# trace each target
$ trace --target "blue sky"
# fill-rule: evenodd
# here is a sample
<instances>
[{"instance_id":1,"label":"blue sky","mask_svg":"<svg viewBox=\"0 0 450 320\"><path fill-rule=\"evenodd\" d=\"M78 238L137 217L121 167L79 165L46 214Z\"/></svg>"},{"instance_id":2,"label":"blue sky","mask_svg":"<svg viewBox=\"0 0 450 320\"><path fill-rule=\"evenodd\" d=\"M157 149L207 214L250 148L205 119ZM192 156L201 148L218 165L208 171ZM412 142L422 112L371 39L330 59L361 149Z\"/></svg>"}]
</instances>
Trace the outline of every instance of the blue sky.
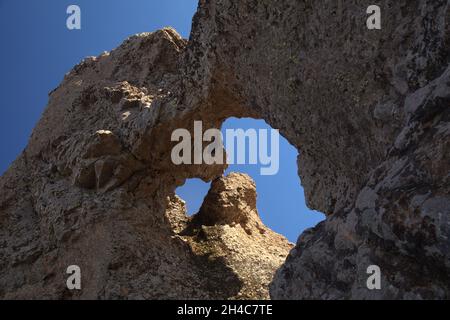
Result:
<instances>
[{"instance_id":1,"label":"blue sky","mask_svg":"<svg viewBox=\"0 0 450 320\"><path fill-rule=\"evenodd\" d=\"M41 0L37 1L23 0L0 0L0 30L2 43L1 47L0 72L1 113L0 122L0 175L4 172L25 147L32 130L39 119L48 101L48 93L58 85L69 70L87 56L99 55L116 47L130 35L142 32L152 31L168 26L174 27L183 37L188 38L191 26L191 20L197 6L197 0ZM315 224L322 219L322 215L308 210L304 203L304 196L297 173L296 158L298 152L283 139L280 148L280 173L274 176L261 176L256 166L232 166L229 170L249 173L257 183L258 199L258 207L263 220L269 227L287 236L291 241L295 241L302 230ZM190 212L197 211L209 185L196 181L189 181L178 193L187 201ZM69 31L66 27L66 8L72 4L80 5L82 15L82 30ZM224 127L243 127L268 128L264 121L230 119Z\"/></svg>"}]
</instances>

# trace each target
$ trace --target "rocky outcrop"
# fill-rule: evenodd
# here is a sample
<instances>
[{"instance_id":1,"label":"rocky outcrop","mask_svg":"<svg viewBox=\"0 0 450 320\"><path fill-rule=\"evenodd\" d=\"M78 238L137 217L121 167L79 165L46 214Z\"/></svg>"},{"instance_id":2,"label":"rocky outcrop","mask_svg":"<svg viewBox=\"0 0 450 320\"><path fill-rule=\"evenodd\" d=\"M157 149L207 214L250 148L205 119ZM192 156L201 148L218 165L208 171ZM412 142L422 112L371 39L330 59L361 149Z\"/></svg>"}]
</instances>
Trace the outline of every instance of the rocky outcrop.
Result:
<instances>
[{"instance_id":1,"label":"rocky outcrop","mask_svg":"<svg viewBox=\"0 0 450 320\"><path fill-rule=\"evenodd\" d=\"M133 36L117 49L95 58L88 58L70 72L59 87L51 93L49 105L30 139L30 144L1 180L0 230L1 250L0 298L86 299L233 299L254 298L267 299L269 283L291 248L287 240L266 228L259 219L256 209L255 184L243 175L231 175L214 183L210 193L212 199L206 201L198 217L206 222L189 221L181 200L174 195L174 190L190 177L200 177L207 181L221 177L226 165L175 166L170 159L172 131L176 128L191 128L194 119L202 119L213 128L220 125L215 113L198 117L180 104L182 84L178 73L181 64L177 65L186 50L186 43L172 28ZM82 291L69 291L66 286L66 268L71 265L79 265L82 275ZM218 217L221 209L228 208L229 217ZM215 193L227 195L222 199L213 198Z\"/></svg>"},{"instance_id":2,"label":"rocky outcrop","mask_svg":"<svg viewBox=\"0 0 450 320\"><path fill-rule=\"evenodd\" d=\"M382 11L382 30L366 29L366 9L371 3L361 0L339 1L200 1L189 41L181 39L172 28L133 36L112 52L84 60L67 75L61 85L50 94L49 104L26 149L0 180L0 298L238 298L267 297L267 283L290 244L261 225L256 213L253 187L247 178L237 175L221 179L225 165L173 165L170 156L172 131L177 128L193 129L193 121L202 119L204 128L219 128L227 117L251 117L264 119L299 149L299 170L309 207L327 213L327 220L302 235L271 283L270 296L276 299L309 299L450 298L450 249L448 244L450 211L450 138L449 2L444 0L378 1ZM174 190L192 177L215 181L199 213L192 219L185 216L182 202L174 196ZM83 291L68 291L65 287L66 267L77 263L83 274ZM381 290L369 290L366 285L368 265L379 265L382 276ZM236 251L229 249L236 241ZM223 276L228 283L218 281Z\"/></svg>"},{"instance_id":3,"label":"rocky outcrop","mask_svg":"<svg viewBox=\"0 0 450 320\"><path fill-rule=\"evenodd\" d=\"M328 218L326 222L303 234L298 241L296 249L291 252L286 263L279 271L272 284L271 292L274 297L281 299L309 297L328 299L339 298L378 299L449 299L450 267L450 247L448 242L450 219L450 109L450 68L446 69L441 77L406 97L404 107L407 114L407 124L399 134L388 151L386 158L372 171L351 208L338 211ZM378 265L382 271L381 290L367 290L367 268L372 265ZM303 284L312 282L316 284L311 289ZM314 276L321 265L319 277Z\"/></svg>"},{"instance_id":4,"label":"rocky outcrop","mask_svg":"<svg viewBox=\"0 0 450 320\"><path fill-rule=\"evenodd\" d=\"M232 173L227 176L218 178L213 181L211 187L199 212L191 218L186 219L186 211L183 201L177 197L172 198L168 208L167 216L182 241L186 243L198 259L198 266L205 269L204 276L210 281L211 287L224 291L220 296L235 299L269 299L269 293L268 288L276 270L281 266L290 250L293 246L282 236L274 232L265 226L260 219L256 207L256 186L249 176L242 174ZM211 264L215 264L215 268L211 268ZM218 285L223 282L226 286Z\"/></svg>"}]
</instances>

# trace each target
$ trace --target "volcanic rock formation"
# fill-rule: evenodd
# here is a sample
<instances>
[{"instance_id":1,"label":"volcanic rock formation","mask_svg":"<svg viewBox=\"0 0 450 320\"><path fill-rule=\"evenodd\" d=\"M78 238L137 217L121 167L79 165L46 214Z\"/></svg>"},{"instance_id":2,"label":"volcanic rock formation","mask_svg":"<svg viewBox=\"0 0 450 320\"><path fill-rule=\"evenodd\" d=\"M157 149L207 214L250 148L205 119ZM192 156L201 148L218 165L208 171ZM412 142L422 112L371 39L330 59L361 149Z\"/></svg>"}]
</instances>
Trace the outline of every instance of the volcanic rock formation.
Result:
<instances>
[{"instance_id":1,"label":"volcanic rock formation","mask_svg":"<svg viewBox=\"0 0 450 320\"><path fill-rule=\"evenodd\" d=\"M267 297L267 284L290 248L289 243L263 226L256 213L254 184L247 177L236 174L222 178L225 165L173 165L170 159L172 131L177 128L193 129L194 120L202 120L204 128L219 128L227 117L250 117L264 119L299 150L298 166L309 207L327 213L327 220L304 232L270 284L270 296L275 299L371 299L450 298L450 36L448 0L378 0L383 14L382 30L367 30L366 9L371 3L365 0L311 1L200 0L189 41L183 40L172 28L133 36L112 52L84 60L67 75L61 85L51 93L48 106L31 137L29 145L0 180L0 297L5 298L262 298ZM187 218L182 202L173 193L188 177L215 181L198 215ZM80 292L65 289L66 267L75 264L81 267L84 287ZM372 264L380 267L382 274L381 290L368 290L366 269Z\"/></svg>"},{"instance_id":2,"label":"volcanic rock formation","mask_svg":"<svg viewBox=\"0 0 450 320\"><path fill-rule=\"evenodd\" d=\"M251 178L244 174L232 173L227 176L218 178L213 181L210 189L199 212L191 218L186 218L186 210L183 201L176 196L171 199L166 215L171 224L181 240L187 243L197 258L199 268L203 268L205 277L213 288L224 291L218 296L236 299L269 299L268 288L276 270L281 266L290 250L294 247L282 236L265 227L259 217L256 207L256 187Z\"/></svg>"}]
</instances>

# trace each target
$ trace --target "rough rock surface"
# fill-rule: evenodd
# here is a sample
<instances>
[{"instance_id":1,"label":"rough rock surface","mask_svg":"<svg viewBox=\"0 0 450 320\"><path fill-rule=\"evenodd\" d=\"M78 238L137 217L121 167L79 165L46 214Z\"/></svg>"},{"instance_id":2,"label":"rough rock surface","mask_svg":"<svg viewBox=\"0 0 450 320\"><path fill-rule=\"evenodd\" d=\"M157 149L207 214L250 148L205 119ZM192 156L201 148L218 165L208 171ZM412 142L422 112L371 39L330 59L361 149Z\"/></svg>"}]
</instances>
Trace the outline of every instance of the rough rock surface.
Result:
<instances>
[{"instance_id":1,"label":"rough rock surface","mask_svg":"<svg viewBox=\"0 0 450 320\"><path fill-rule=\"evenodd\" d=\"M256 280L266 279L278 260L274 257L288 245L280 238L278 248L265 251L274 261L255 277L241 273L239 263L260 262L254 250L276 235L259 233L252 205L241 206L252 199L252 192L240 198L227 188L227 178L217 180L196 219L187 219L173 191L188 178L197 177L208 181L221 177L225 166L174 166L170 160L170 135L174 128L193 128L193 120L202 120L205 128L218 128L228 116L262 118L283 134L299 151L299 170L309 207L327 213L327 220L302 235L271 283L270 292L272 299L309 299L450 298L450 66L449 0L417 0L377 1L382 10L382 30L366 29L366 8L373 3L365 0L313 1L200 0L189 41L182 40L172 28L133 36L112 52L84 60L67 75L61 85L50 94L49 105L33 133L29 145L0 180L0 298L228 298L264 296L266 291L254 287ZM77 263L83 271L83 291L76 292L65 290L66 267ZM366 268L374 263L382 269L382 290L368 290ZM214 270L228 270L236 284L231 291L210 285L218 280ZM223 200L238 206L229 217L222 214ZM212 256L209 272L205 272L206 264L198 263L199 253ZM234 238L241 240L236 256L227 249ZM244 258L242 248L247 245L252 248Z\"/></svg>"},{"instance_id":2,"label":"rough rock surface","mask_svg":"<svg viewBox=\"0 0 450 320\"><path fill-rule=\"evenodd\" d=\"M210 194L226 194L224 199L209 199L198 216L206 223L189 222L182 202L173 193L188 177L199 177L207 181L221 177L226 165L176 167L172 164L170 153L173 145L170 140L173 129L193 127L193 119L200 120L178 105L181 94L171 92L181 87L178 62L186 49L186 43L172 28L159 31L133 36L117 49L95 58L88 58L70 72L59 87L51 93L49 105L33 133L28 147L1 179L0 218L0 298L86 299L218 299L269 298L269 283L293 246L284 238L267 229L261 222L256 211L256 192L254 183L243 175L231 175L214 183ZM82 291L69 291L66 287L66 268L77 264L82 270ZM216 115L206 115L204 123L216 128L220 123ZM221 208L228 211L229 217L219 216Z\"/></svg>"},{"instance_id":3,"label":"rough rock surface","mask_svg":"<svg viewBox=\"0 0 450 320\"><path fill-rule=\"evenodd\" d=\"M172 198L167 211L167 216L181 240L187 243L197 258L199 268L204 268L204 275L210 282L211 286L224 292L218 292L218 296L227 297L235 299L269 299L269 293L268 288L276 270L281 266L290 250L293 246L282 236L274 232L265 226L260 219L256 207L256 186L249 176L231 172L228 176L218 178L213 181L210 189L199 212L191 218L186 218L186 211L183 201L177 197ZM219 285L224 282L227 286Z\"/></svg>"}]
</instances>

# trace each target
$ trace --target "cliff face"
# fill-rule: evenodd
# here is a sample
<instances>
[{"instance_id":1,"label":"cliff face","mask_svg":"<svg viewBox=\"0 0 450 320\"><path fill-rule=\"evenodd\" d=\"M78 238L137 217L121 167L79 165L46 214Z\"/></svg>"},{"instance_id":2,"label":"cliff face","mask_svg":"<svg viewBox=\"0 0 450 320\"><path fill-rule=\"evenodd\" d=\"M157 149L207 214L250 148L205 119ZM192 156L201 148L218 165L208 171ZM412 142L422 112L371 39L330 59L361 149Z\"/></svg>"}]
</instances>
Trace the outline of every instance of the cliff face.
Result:
<instances>
[{"instance_id":1,"label":"cliff face","mask_svg":"<svg viewBox=\"0 0 450 320\"><path fill-rule=\"evenodd\" d=\"M0 298L267 298L267 285L274 271L279 268L269 290L274 299L319 298L450 298L450 160L450 134L449 1L379 1L383 14L382 30L368 30L365 24L368 1L219 1L201 1L194 22L190 41L183 40L171 29L133 36L112 52L87 59L67 74L62 84L50 94L49 104L25 151L0 179ZM248 177L237 174L221 178L225 166L192 165L175 167L170 159L170 135L175 128L192 128L194 120L202 120L204 128L218 128L226 117L260 117L276 128L299 150L299 169L309 206L328 214L325 222L304 233L279 269L291 245L262 225L256 213L254 187ZM191 219L186 217L182 201L174 196L174 189L192 177L215 181L199 213ZM77 292L65 289L66 267L75 264L81 266L84 290ZM381 290L367 290L367 266L378 265L382 273ZM239 185L243 194L232 191Z\"/></svg>"}]
</instances>

